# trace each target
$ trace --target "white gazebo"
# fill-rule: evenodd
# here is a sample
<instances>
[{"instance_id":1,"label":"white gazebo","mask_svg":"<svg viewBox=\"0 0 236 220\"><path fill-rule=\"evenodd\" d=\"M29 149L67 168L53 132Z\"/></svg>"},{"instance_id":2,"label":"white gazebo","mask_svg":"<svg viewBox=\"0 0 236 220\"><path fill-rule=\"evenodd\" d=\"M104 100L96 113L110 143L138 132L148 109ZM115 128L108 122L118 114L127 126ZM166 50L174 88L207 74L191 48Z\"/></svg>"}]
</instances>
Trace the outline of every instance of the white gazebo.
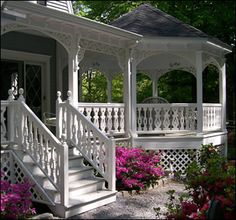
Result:
<instances>
[{"instance_id":1,"label":"white gazebo","mask_svg":"<svg viewBox=\"0 0 236 220\"><path fill-rule=\"evenodd\" d=\"M36 185L32 188L34 200L48 205L55 214L65 218L116 201L115 180L115 145L139 146L164 152L162 159L166 169L172 159L174 171L182 171L192 159L189 154L189 150L196 152L202 144L224 145L227 151L226 110L226 85L225 54L232 52L229 46L147 4L142 5L133 11L119 18L110 25L100 23L73 15L71 1L1 1L1 63L4 68L1 71L1 148L1 169L5 174L4 179L13 182L22 182L25 176ZM159 77L168 72L175 69L187 71L196 77L197 103L136 103L136 75L139 70L149 75L153 82L153 96L158 98L157 85ZM83 71L96 69L104 73L108 81L108 103L82 103L80 98L82 93L81 78ZM203 69L211 63L218 68L220 91L219 104L203 103L202 78ZM111 103L112 80L115 75L123 72L124 82L123 103ZM47 127L41 120L47 111L55 114L54 123L56 131ZM83 165L84 158L91 166ZM94 175L94 170L99 173L99 177Z\"/></svg>"}]
</instances>

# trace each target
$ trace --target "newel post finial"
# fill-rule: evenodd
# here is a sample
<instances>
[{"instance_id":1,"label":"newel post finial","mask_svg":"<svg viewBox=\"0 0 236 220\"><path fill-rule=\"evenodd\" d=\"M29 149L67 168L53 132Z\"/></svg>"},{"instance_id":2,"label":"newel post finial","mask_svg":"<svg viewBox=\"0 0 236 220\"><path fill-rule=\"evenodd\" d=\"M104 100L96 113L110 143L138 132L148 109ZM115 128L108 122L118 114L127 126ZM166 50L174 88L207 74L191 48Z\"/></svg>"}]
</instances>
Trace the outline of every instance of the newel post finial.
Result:
<instances>
[{"instance_id":1,"label":"newel post finial","mask_svg":"<svg viewBox=\"0 0 236 220\"><path fill-rule=\"evenodd\" d=\"M57 102L60 103L62 102L61 96L61 92L59 91L57 91Z\"/></svg>"},{"instance_id":2,"label":"newel post finial","mask_svg":"<svg viewBox=\"0 0 236 220\"><path fill-rule=\"evenodd\" d=\"M67 100L70 104L72 100L72 93L73 92L69 91L67 93L68 98L67 96Z\"/></svg>"},{"instance_id":3,"label":"newel post finial","mask_svg":"<svg viewBox=\"0 0 236 220\"><path fill-rule=\"evenodd\" d=\"M18 100L21 101L25 102L25 98L23 97L24 89L22 88L19 89L19 95L20 93Z\"/></svg>"},{"instance_id":4,"label":"newel post finial","mask_svg":"<svg viewBox=\"0 0 236 220\"><path fill-rule=\"evenodd\" d=\"M9 94L8 99L8 101L13 101L14 99L13 90L11 89L8 90L8 96Z\"/></svg>"}]
</instances>

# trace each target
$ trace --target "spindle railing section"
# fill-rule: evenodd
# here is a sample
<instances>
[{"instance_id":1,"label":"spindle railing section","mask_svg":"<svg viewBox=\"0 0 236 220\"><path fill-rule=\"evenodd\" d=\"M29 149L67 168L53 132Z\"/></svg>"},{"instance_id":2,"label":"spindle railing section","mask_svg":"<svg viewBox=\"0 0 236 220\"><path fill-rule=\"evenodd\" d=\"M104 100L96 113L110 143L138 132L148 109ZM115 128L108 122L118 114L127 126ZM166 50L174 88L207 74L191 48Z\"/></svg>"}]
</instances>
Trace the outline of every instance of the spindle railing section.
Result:
<instances>
[{"instance_id":1,"label":"spindle railing section","mask_svg":"<svg viewBox=\"0 0 236 220\"><path fill-rule=\"evenodd\" d=\"M196 108L196 104L179 104L175 103L171 104L153 104L147 103L149 104L137 104L137 132L158 131L177 131L196 130L197 122Z\"/></svg>"},{"instance_id":2,"label":"spindle railing section","mask_svg":"<svg viewBox=\"0 0 236 220\"><path fill-rule=\"evenodd\" d=\"M89 118L84 115L76 107L71 104L71 94L72 93L68 92L68 97L67 101L63 102L60 97L62 93L58 92L57 107L57 120L58 124L57 128L60 128L57 132L58 138L61 138L61 135L65 134L66 136L67 143L75 147L85 158L104 178L108 183L108 189L115 190L115 141L107 137L104 132L103 132L91 122Z\"/></svg>"},{"instance_id":3,"label":"spindle railing section","mask_svg":"<svg viewBox=\"0 0 236 220\"><path fill-rule=\"evenodd\" d=\"M204 103L203 106L203 130L206 131L212 131L221 129L222 113L222 105L220 104L212 104Z\"/></svg>"},{"instance_id":4,"label":"spindle railing section","mask_svg":"<svg viewBox=\"0 0 236 220\"><path fill-rule=\"evenodd\" d=\"M77 107L81 113L82 113L92 121L95 125L98 128L103 132L109 134L111 131L117 134L118 133L123 133L125 132L124 125L125 118L124 111L125 106L121 103L78 103Z\"/></svg>"},{"instance_id":5,"label":"spindle railing section","mask_svg":"<svg viewBox=\"0 0 236 220\"><path fill-rule=\"evenodd\" d=\"M8 117L7 127L5 123L5 117L1 118L1 128L5 128L3 129L3 136L1 132L1 139L6 140L6 138L13 143L18 145L18 149L26 152L32 159L37 166L44 173L47 178L55 188L60 195L60 199L58 202L63 205L67 205L68 201L68 155L68 147L65 143L61 143L42 122L38 118L29 107L25 104L23 94L23 89L19 89L19 96L18 100L14 100L12 91L9 89L9 99L6 101L1 101L1 111L4 117L4 112L8 111Z\"/></svg>"},{"instance_id":6,"label":"spindle railing section","mask_svg":"<svg viewBox=\"0 0 236 220\"><path fill-rule=\"evenodd\" d=\"M154 132L167 132L172 131L170 132L187 131L197 131L197 124L199 119L197 108L197 104L174 103L170 104L153 104L147 103L149 104L137 104L137 132L140 133L145 132L143 133ZM221 104L203 104L203 131L212 131L217 130L221 128L221 111L222 107Z\"/></svg>"}]
</instances>

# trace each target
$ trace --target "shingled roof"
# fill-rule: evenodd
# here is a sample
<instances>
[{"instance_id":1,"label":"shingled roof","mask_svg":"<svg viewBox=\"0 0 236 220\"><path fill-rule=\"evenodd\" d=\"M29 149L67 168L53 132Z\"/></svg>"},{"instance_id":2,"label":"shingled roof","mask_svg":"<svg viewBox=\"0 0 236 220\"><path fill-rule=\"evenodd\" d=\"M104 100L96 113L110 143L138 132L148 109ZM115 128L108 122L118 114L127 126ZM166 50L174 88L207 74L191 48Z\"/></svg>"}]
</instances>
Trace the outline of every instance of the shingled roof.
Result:
<instances>
[{"instance_id":1,"label":"shingled roof","mask_svg":"<svg viewBox=\"0 0 236 220\"><path fill-rule=\"evenodd\" d=\"M209 37L208 35L201 31L189 25L184 23L176 18L154 7L149 4L142 4L137 8L130 12L113 21L110 25L117 27L136 33L149 37Z\"/></svg>"}]
</instances>

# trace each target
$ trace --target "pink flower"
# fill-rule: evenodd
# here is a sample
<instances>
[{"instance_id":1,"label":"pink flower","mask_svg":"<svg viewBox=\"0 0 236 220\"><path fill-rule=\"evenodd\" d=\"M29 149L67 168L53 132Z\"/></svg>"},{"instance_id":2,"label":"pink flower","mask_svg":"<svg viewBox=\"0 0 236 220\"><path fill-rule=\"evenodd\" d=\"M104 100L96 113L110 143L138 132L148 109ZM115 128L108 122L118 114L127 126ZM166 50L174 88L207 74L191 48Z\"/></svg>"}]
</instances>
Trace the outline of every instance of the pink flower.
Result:
<instances>
[{"instance_id":1,"label":"pink flower","mask_svg":"<svg viewBox=\"0 0 236 220\"><path fill-rule=\"evenodd\" d=\"M142 189L152 184L162 176L164 175L163 169L160 165L160 155L153 151L148 152L141 148L134 148L116 147L116 177L119 184L123 184L123 188L136 189Z\"/></svg>"}]
</instances>

